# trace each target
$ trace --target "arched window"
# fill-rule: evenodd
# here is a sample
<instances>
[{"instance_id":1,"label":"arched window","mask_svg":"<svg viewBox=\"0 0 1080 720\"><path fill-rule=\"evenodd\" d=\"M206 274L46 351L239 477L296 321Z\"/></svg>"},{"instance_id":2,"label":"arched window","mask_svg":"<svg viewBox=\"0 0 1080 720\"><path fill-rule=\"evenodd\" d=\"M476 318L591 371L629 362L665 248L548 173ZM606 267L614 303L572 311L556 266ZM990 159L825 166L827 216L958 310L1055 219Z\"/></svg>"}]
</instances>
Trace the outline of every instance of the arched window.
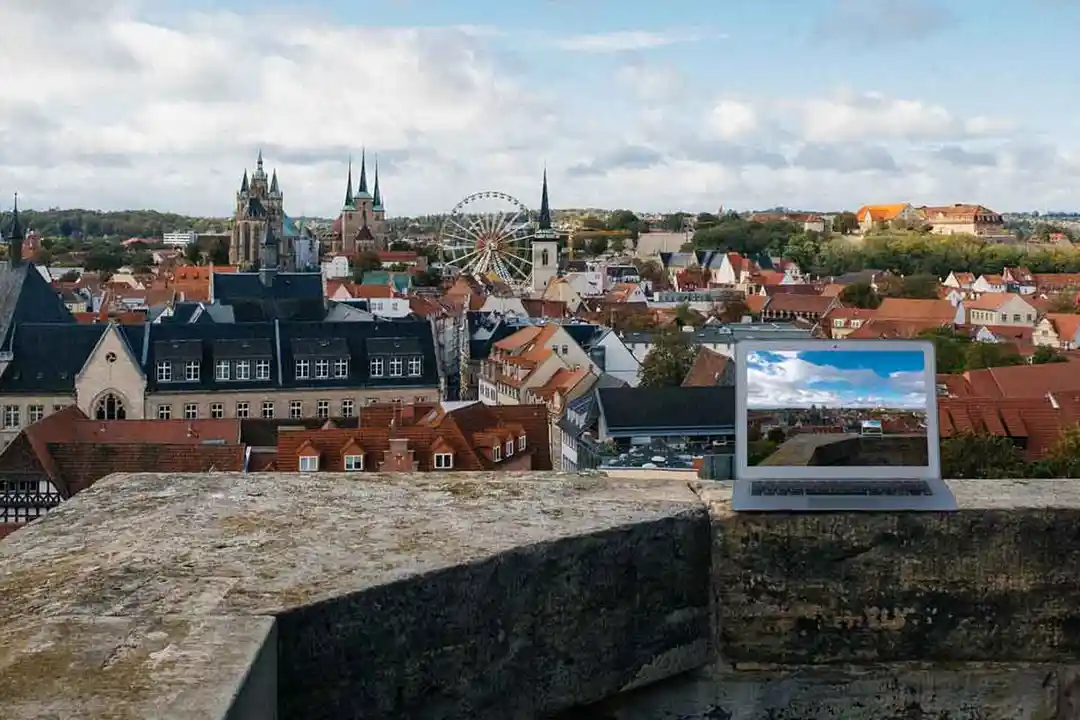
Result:
<instances>
[{"instance_id":1,"label":"arched window","mask_svg":"<svg viewBox=\"0 0 1080 720\"><path fill-rule=\"evenodd\" d=\"M115 394L109 393L99 399L95 406L94 417L98 420L126 419L126 411L123 403Z\"/></svg>"},{"instance_id":2,"label":"arched window","mask_svg":"<svg viewBox=\"0 0 1080 720\"><path fill-rule=\"evenodd\" d=\"M541 253L541 266L546 268L549 264L549 251L545 248Z\"/></svg>"}]
</instances>

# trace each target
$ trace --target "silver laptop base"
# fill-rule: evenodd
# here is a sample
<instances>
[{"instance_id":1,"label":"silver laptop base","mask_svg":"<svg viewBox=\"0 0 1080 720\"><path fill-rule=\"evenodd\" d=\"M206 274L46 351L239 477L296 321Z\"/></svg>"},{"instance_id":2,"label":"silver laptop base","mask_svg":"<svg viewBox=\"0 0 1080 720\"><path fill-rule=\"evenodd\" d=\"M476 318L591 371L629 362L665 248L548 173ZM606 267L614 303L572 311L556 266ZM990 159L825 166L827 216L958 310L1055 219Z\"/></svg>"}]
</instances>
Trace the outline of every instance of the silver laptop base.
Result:
<instances>
[{"instance_id":1,"label":"silver laptop base","mask_svg":"<svg viewBox=\"0 0 1080 720\"><path fill-rule=\"evenodd\" d=\"M881 512L911 511L939 512L957 510L956 499L943 479L815 479L735 479L732 509L739 512Z\"/></svg>"}]
</instances>

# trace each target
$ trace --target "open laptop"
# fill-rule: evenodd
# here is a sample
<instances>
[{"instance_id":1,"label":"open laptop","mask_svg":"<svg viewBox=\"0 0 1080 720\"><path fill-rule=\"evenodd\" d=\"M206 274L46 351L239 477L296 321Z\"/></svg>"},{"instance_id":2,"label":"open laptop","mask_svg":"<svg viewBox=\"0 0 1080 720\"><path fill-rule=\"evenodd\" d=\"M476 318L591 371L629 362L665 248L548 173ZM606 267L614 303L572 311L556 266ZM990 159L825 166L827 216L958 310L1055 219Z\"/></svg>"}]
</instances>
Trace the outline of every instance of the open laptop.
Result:
<instances>
[{"instance_id":1,"label":"open laptop","mask_svg":"<svg viewBox=\"0 0 1080 720\"><path fill-rule=\"evenodd\" d=\"M734 511L955 511L957 502L940 473L934 346L924 341L746 341L736 344L736 441Z\"/></svg>"}]
</instances>

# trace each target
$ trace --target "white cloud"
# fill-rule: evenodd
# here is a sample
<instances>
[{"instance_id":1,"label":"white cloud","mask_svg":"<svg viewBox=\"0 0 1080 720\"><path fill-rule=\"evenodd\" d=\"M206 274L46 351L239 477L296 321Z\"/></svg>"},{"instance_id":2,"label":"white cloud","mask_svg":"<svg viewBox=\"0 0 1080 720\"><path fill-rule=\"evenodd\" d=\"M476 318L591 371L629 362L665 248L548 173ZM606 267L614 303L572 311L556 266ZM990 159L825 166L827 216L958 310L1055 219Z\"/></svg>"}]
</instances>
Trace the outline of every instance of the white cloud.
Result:
<instances>
[{"instance_id":1,"label":"white cloud","mask_svg":"<svg viewBox=\"0 0 1080 720\"><path fill-rule=\"evenodd\" d=\"M663 32L645 31L622 31L581 35L564 38L556 42L556 46L563 50L590 53L614 53L654 49L679 44L697 42L715 35L698 31L672 30Z\"/></svg>"},{"instance_id":2,"label":"white cloud","mask_svg":"<svg viewBox=\"0 0 1080 720\"><path fill-rule=\"evenodd\" d=\"M709 121L710 127L717 137L727 140L733 140L752 134L758 127L758 115L756 110L751 104L728 99L722 99L713 107Z\"/></svg>"},{"instance_id":3,"label":"white cloud","mask_svg":"<svg viewBox=\"0 0 1080 720\"><path fill-rule=\"evenodd\" d=\"M794 353L775 353L766 361L752 356L748 359L747 376L747 406L752 409L799 408L813 405L837 408L861 408L924 409L926 404L925 375L920 372L893 372L885 378L870 369L843 369L823 364L814 364L800 358Z\"/></svg>"}]
</instances>

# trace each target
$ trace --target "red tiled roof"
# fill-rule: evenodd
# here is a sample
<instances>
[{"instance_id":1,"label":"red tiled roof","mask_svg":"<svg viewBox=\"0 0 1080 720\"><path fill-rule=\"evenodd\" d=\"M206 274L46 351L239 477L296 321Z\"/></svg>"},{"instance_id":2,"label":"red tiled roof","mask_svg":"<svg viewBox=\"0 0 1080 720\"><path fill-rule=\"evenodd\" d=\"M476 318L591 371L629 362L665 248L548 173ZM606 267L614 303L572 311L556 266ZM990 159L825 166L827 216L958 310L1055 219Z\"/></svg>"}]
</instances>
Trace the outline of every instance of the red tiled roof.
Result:
<instances>
[{"instance_id":1,"label":"red tiled roof","mask_svg":"<svg viewBox=\"0 0 1080 720\"><path fill-rule=\"evenodd\" d=\"M777 294L768 297L765 312L780 312L803 313L815 315L823 314L836 302L835 298L816 295Z\"/></svg>"},{"instance_id":2,"label":"red tiled roof","mask_svg":"<svg viewBox=\"0 0 1080 720\"><path fill-rule=\"evenodd\" d=\"M717 385L728 365L729 357L704 347L700 347L691 367L682 383L682 387L709 387Z\"/></svg>"},{"instance_id":3,"label":"red tiled roof","mask_svg":"<svg viewBox=\"0 0 1080 720\"><path fill-rule=\"evenodd\" d=\"M965 389L967 395L976 397L999 398L1033 398L1044 397L1049 393L1080 393L1080 374L1072 362L1033 365L1022 365L991 368L967 371L961 376L964 382L963 386L957 381L951 381L956 384L949 389Z\"/></svg>"},{"instance_id":4,"label":"red tiled roof","mask_svg":"<svg viewBox=\"0 0 1080 720\"><path fill-rule=\"evenodd\" d=\"M937 299L916 299L887 297L883 299L881 304L878 308L877 318L885 320L926 321L935 321L939 324L951 322L955 319L957 310L947 300Z\"/></svg>"},{"instance_id":5,"label":"red tiled roof","mask_svg":"<svg viewBox=\"0 0 1080 720\"><path fill-rule=\"evenodd\" d=\"M1080 401L1076 397L1056 396L1053 401L1046 397L1019 398L975 397L959 399L939 398L939 434L944 438L964 433L986 434L1026 439L1026 456L1029 461L1039 460L1057 440L1063 430L1080 422Z\"/></svg>"}]
</instances>

